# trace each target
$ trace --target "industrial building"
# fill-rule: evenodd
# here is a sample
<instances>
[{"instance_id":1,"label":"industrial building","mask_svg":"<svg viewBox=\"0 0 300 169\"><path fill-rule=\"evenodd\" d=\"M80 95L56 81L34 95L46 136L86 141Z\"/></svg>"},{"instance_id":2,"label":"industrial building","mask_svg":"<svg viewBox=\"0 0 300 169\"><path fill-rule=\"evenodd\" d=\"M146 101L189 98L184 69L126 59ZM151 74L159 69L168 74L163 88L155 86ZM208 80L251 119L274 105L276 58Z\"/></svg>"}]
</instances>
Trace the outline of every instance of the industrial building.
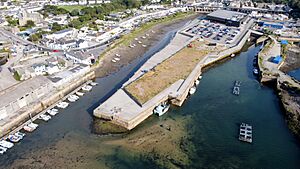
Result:
<instances>
[{"instance_id":1,"label":"industrial building","mask_svg":"<svg viewBox=\"0 0 300 169\"><path fill-rule=\"evenodd\" d=\"M243 13L233 11L223 10L217 10L207 15L207 19L218 22L222 23L228 26L234 26L238 27L246 21L247 17L247 15Z\"/></svg>"},{"instance_id":2,"label":"industrial building","mask_svg":"<svg viewBox=\"0 0 300 169\"><path fill-rule=\"evenodd\" d=\"M4 119L12 117L18 113L22 108L27 106L33 103L38 101L39 99L47 94L54 89L52 84L50 80L43 76L38 76L36 77L31 79L20 83L7 89L0 92L0 122Z\"/></svg>"}]
</instances>

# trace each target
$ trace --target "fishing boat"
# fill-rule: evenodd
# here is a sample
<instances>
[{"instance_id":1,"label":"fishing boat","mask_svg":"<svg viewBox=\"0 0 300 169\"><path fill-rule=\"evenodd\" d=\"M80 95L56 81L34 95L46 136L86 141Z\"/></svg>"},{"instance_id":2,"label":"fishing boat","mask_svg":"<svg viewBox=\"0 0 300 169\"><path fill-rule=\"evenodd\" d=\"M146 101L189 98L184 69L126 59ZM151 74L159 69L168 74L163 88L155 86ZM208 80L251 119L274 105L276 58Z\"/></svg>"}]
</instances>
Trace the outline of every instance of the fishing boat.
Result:
<instances>
[{"instance_id":1,"label":"fishing boat","mask_svg":"<svg viewBox=\"0 0 300 169\"><path fill-rule=\"evenodd\" d=\"M241 85L241 82L239 81L235 81L234 85L238 87L242 86Z\"/></svg>"},{"instance_id":2,"label":"fishing boat","mask_svg":"<svg viewBox=\"0 0 300 169\"><path fill-rule=\"evenodd\" d=\"M148 46L143 44L142 47L146 47Z\"/></svg>"},{"instance_id":3,"label":"fishing boat","mask_svg":"<svg viewBox=\"0 0 300 169\"><path fill-rule=\"evenodd\" d=\"M201 80L202 78L201 74L198 78L198 80Z\"/></svg>"},{"instance_id":4,"label":"fishing boat","mask_svg":"<svg viewBox=\"0 0 300 169\"><path fill-rule=\"evenodd\" d=\"M114 54L118 57L120 57L120 54Z\"/></svg>"},{"instance_id":5,"label":"fishing boat","mask_svg":"<svg viewBox=\"0 0 300 169\"><path fill-rule=\"evenodd\" d=\"M167 112L170 106L171 105L166 102L165 102L163 103L162 103L154 108L153 113L159 116L161 116Z\"/></svg>"},{"instance_id":6,"label":"fishing boat","mask_svg":"<svg viewBox=\"0 0 300 169\"><path fill-rule=\"evenodd\" d=\"M196 91L196 87L194 86L190 88L189 93L191 95L195 93Z\"/></svg>"},{"instance_id":7,"label":"fishing boat","mask_svg":"<svg viewBox=\"0 0 300 169\"><path fill-rule=\"evenodd\" d=\"M76 100L74 98L68 97L67 100L71 102L75 102Z\"/></svg>"},{"instance_id":8,"label":"fishing boat","mask_svg":"<svg viewBox=\"0 0 300 169\"><path fill-rule=\"evenodd\" d=\"M111 61L114 63L116 63L116 60L112 59Z\"/></svg>"},{"instance_id":9,"label":"fishing boat","mask_svg":"<svg viewBox=\"0 0 300 169\"><path fill-rule=\"evenodd\" d=\"M253 70L253 74L258 75L259 72L257 68L254 68Z\"/></svg>"},{"instance_id":10,"label":"fishing boat","mask_svg":"<svg viewBox=\"0 0 300 169\"><path fill-rule=\"evenodd\" d=\"M16 135L11 134L8 136L8 140L12 142L12 143L16 143L20 141L20 140L23 138Z\"/></svg>"},{"instance_id":11,"label":"fishing boat","mask_svg":"<svg viewBox=\"0 0 300 169\"><path fill-rule=\"evenodd\" d=\"M240 127L239 138L240 141L249 142L247 143L252 143L252 126L248 124L244 123L241 123Z\"/></svg>"},{"instance_id":12,"label":"fishing boat","mask_svg":"<svg viewBox=\"0 0 300 169\"><path fill-rule=\"evenodd\" d=\"M233 89L232 93L235 95L239 95L240 93L240 88L238 86L234 86Z\"/></svg>"},{"instance_id":13,"label":"fishing boat","mask_svg":"<svg viewBox=\"0 0 300 169\"><path fill-rule=\"evenodd\" d=\"M14 134L22 138L23 139L26 135L26 134L19 131Z\"/></svg>"},{"instance_id":14,"label":"fishing boat","mask_svg":"<svg viewBox=\"0 0 300 169\"><path fill-rule=\"evenodd\" d=\"M91 86L95 86L99 84L96 82L91 82L90 84Z\"/></svg>"},{"instance_id":15,"label":"fishing boat","mask_svg":"<svg viewBox=\"0 0 300 169\"><path fill-rule=\"evenodd\" d=\"M82 87L82 90L85 91L91 91L92 90L92 86L88 85L86 85Z\"/></svg>"},{"instance_id":16,"label":"fishing boat","mask_svg":"<svg viewBox=\"0 0 300 169\"><path fill-rule=\"evenodd\" d=\"M114 60L119 61L121 59L119 58L114 58Z\"/></svg>"},{"instance_id":17,"label":"fishing boat","mask_svg":"<svg viewBox=\"0 0 300 169\"><path fill-rule=\"evenodd\" d=\"M84 93L77 91L75 94L79 96L83 96L84 94Z\"/></svg>"},{"instance_id":18,"label":"fishing boat","mask_svg":"<svg viewBox=\"0 0 300 169\"><path fill-rule=\"evenodd\" d=\"M39 116L39 120L40 119L46 122L50 120L51 118L51 116L49 115L43 114Z\"/></svg>"},{"instance_id":19,"label":"fishing boat","mask_svg":"<svg viewBox=\"0 0 300 169\"><path fill-rule=\"evenodd\" d=\"M27 126L34 129L35 130L38 126L38 124L32 122L27 125Z\"/></svg>"},{"instance_id":20,"label":"fishing boat","mask_svg":"<svg viewBox=\"0 0 300 169\"><path fill-rule=\"evenodd\" d=\"M52 109L48 110L47 109L47 113L52 116L55 116L58 112L57 111L53 111Z\"/></svg>"},{"instance_id":21,"label":"fishing boat","mask_svg":"<svg viewBox=\"0 0 300 169\"><path fill-rule=\"evenodd\" d=\"M28 132L33 132L35 129L28 126L24 126L23 129Z\"/></svg>"},{"instance_id":22,"label":"fishing boat","mask_svg":"<svg viewBox=\"0 0 300 169\"><path fill-rule=\"evenodd\" d=\"M198 86L200 82L199 80L196 80L195 83L196 86Z\"/></svg>"},{"instance_id":23,"label":"fishing boat","mask_svg":"<svg viewBox=\"0 0 300 169\"><path fill-rule=\"evenodd\" d=\"M67 107L68 107L69 103L65 102L59 102L57 105L58 108L63 108L63 109Z\"/></svg>"},{"instance_id":24,"label":"fishing boat","mask_svg":"<svg viewBox=\"0 0 300 169\"><path fill-rule=\"evenodd\" d=\"M7 150L7 148L3 147L0 146L0 154L4 154Z\"/></svg>"},{"instance_id":25,"label":"fishing boat","mask_svg":"<svg viewBox=\"0 0 300 169\"><path fill-rule=\"evenodd\" d=\"M0 146L8 149L13 147L15 145L13 143L3 140L0 141Z\"/></svg>"}]
</instances>

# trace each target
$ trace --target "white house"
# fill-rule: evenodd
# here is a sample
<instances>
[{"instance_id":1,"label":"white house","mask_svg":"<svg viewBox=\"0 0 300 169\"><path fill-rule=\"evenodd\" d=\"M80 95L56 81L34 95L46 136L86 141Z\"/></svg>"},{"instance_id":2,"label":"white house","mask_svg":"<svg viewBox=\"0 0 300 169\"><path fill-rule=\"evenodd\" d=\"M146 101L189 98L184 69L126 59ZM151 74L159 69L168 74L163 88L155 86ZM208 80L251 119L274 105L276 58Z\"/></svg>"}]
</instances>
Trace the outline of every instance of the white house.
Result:
<instances>
[{"instance_id":1,"label":"white house","mask_svg":"<svg viewBox=\"0 0 300 169\"><path fill-rule=\"evenodd\" d=\"M54 33L46 36L46 38L50 39L51 40L56 40L60 39L64 37L72 37L76 36L77 32L76 29L72 28L74 29L65 29Z\"/></svg>"},{"instance_id":2,"label":"white house","mask_svg":"<svg viewBox=\"0 0 300 169\"><path fill-rule=\"evenodd\" d=\"M73 63L77 63L86 65L90 65L92 64L92 60L95 59L94 56L92 56L81 51L76 52L70 51L72 52L69 52L65 54L66 58L73 61Z\"/></svg>"}]
</instances>

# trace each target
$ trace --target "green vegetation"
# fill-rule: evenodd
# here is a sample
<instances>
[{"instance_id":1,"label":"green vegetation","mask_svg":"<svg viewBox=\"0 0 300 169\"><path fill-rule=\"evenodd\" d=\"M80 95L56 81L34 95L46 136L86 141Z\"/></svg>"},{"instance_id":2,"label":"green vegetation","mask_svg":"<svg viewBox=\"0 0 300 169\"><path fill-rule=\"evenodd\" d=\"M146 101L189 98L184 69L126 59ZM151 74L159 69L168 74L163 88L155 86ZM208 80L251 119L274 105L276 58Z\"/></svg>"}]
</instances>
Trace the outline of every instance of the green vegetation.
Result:
<instances>
[{"instance_id":1,"label":"green vegetation","mask_svg":"<svg viewBox=\"0 0 300 169\"><path fill-rule=\"evenodd\" d=\"M80 10L84 8L86 6L80 5L67 5L65 6L58 6L58 8L61 8L69 12L73 11L74 10Z\"/></svg>"},{"instance_id":2,"label":"green vegetation","mask_svg":"<svg viewBox=\"0 0 300 169\"><path fill-rule=\"evenodd\" d=\"M21 26L19 27L20 31L25 31L23 30L29 29L35 26L35 25L34 21L30 20L28 20L24 26Z\"/></svg>"},{"instance_id":3,"label":"green vegetation","mask_svg":"<svg viewBox=\"0 0 300 169\"><path fill-rule=\"evenodd\" d=\"M141 77L137 80L131 83L125 87L126 91L132 95L141 105L145 103L177 81L181 79L186 79L188 76L199 62L201 60L211 51L206 50L206 46L202 43L194 41L192 45L196 47L190 48L186 47L181 50L171 57L167 59L158 65L152 70L146 73Z\"/></svg>"},{"instance_id":4,"label":"green vegetation","mask_svg":"<svg viewBox=\"0 0 300 169\"><path fill-rule=\"evenodd\" d=\"M21 81L21 77L18 72L14 72L13 76L17 81Z\"/></svg>"},{"instance_id":5,"label":"green vegetation","mask_svg":"<svg viewBox=\"0 0 300 169\"><path fill-rule=\"evenodd\" d=\"M6 16L6 20L9 24L11 26L15 26L19 25L19 20L18 19L14 19L10 16Z\"/></svg>"}]
</instances>

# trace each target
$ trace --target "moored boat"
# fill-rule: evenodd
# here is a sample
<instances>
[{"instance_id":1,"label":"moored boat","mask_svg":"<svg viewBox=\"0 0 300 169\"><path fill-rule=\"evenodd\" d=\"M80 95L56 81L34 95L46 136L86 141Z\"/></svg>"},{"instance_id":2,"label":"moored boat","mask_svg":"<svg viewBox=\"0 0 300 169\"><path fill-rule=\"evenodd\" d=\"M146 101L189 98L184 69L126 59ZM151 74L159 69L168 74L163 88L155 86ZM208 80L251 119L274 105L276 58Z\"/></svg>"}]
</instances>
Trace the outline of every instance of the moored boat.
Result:
<instances>
[{"instance_id":1,"label":"moored boat","mask_svg":"<svg viewBox=\"0 0 300 169\"><path fill-rule=\"evenodd\" d=\"M198 86L200 82L199 80L196 80L195 83L196 86Z\"/></svg>"},{"instance_id":2,"label":"moored boat","mask_svg":"<svg viewBox=\"0 0 300 169\"><path fill-rule=\"evenodd\" d=\"M68 107L69 103L65 102L59 102L57 105L58 108L63 108L63 109L67 107Z\"/></svg>"},{"instance_id":3,"label":"moored boat","mask_svg":"<svg viewBox=\"0 0 300 169\"><path fill-rule=\"evenodd\" d=\"M43 114L39 116L39 120L40 119L47 122L48 121L52 118L51 117L50 115Z\"/></svg>"},{"instance_id":4,"label":"moored boat","mask_svg":"<svg viewBox=\"0 0 300 169\"><path fill-rule=\"evenodd\" d=\"M10 134L8 137L8 140L14 143L15 143L19 142L22 138L23 137L18 137L20 136Z\"/></svg>"},{"instance_id":5,"label":"moored boat","mask_svg":"<svg viewBox=\"0 0 300 169\"><path fill-rule=\"evenodd\" d=\"M91 86L95 86L99 84L96 82L91 82L90 84Z\"/></svg>"},{"instance_id":6,"label":"moored boat","mask_svg":"<svg viewBox=\"0 0 300 169\"><path fill-rule=\"evenodd\" d=\"M171 105L166 102L165 102L163 103L162 103L154 108L153 113L159 116L161 116L167 112L170 106Z\"/></svg>"},{"instance_id":7,"label":"moored boat","mask_svg":"<svg viewBox=\"0 0 300 169\"><path fill-rule=\"evenodd\" d=\"M78 91L77 90L76 95L81 96L85 95L84 94L84 93Z\"/></svg>"},{"instance_id":8,"label":"moored boat","mask_svg":"<svg viewBox=\"0 0 300 169\"><path fill-rule=\"evenodd\" d=\"M9 148L8 149L13 147L15 145L13 143L3 140L0 141L0 146L5 148Z\"/></svg>"},{"instance_id":9,"label":"moored boat","mask_svg":"<svg viewBox=\"0 0 300 169\"><path fill-rule=\"evenodd\" d=\"M194 86L190 88L189 93L191 95L195 93L196 91L196 87Z\"/></svg>"},{"instance_id":10,"label":"moored boat","mask_svg":"<svg viewBox=\"0 0 300 169\"><path fill-rule=\"evenodd\" d=\"M0 146L0 154L4 154L7 150L7 148Z\"/></svg>"},{"instance_id":11,"label":"moored boat","mask_svg":"<svg viewBox=\"0 0 300 169\"><path fill-rule=\"evenodd\" d=\"M87 91L91 91L92 90L92 86L88 85L86 85L82 87L82 90Z\"/></svg>"}]
</instances>

